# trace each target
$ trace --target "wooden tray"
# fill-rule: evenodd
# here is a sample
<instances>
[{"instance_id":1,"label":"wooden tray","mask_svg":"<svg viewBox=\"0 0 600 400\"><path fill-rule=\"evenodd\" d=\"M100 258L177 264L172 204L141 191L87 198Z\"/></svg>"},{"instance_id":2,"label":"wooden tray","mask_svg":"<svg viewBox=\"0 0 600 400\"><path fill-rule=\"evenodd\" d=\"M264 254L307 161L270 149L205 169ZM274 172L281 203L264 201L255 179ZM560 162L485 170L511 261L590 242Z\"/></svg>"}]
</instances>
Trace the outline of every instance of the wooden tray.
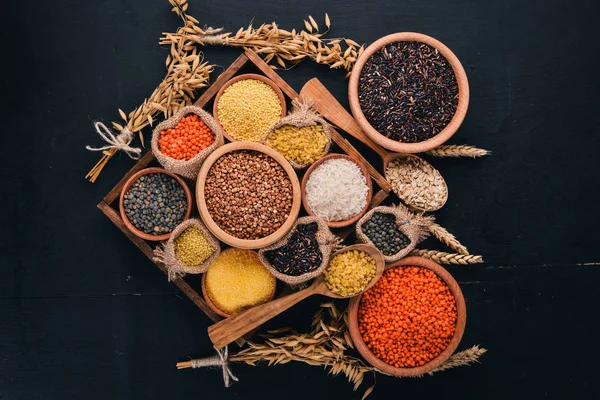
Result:
<instances>
[{"instance_id":1,"label":"wooden tray","mask_svg":"<svg viewBox=\"0 0 600 400\"><path fill-rule=\"evenodd\" d=\"M193 105L205 108L214 98L224 84L239 73L241 69L254 69L271 79L282 90L288 102L299 96L290 86L256 54L250 50L246 50L211 84ZM118 200L120 192L129 178L137 172L149 166L155 159L151 151L148 151L121 179L109 192L97 206L163 273L168 274L164 266L153 261L153 251L155 243L147 241L136 236L127 228L120 215L118 207ZM362 161L371 175L374 183L379 189L373 196L369 208L375 207L385 200L391 190L391 186L379 172L345 139L336 130L331 128L332 141L338 146L332 147L333 151L341 151ZM178 278L173 281L181 291L213 321L218 321L223 318L216 314L209 306L201 295L201 281L199 276L189 275L183 278ZM353 225L335 233L345 238L353 231ZM241 339L236 342L240 346L244 344L245 340ZM289 290L285 289L282 294L288 294Z\"/></svg>"}]
</instances>

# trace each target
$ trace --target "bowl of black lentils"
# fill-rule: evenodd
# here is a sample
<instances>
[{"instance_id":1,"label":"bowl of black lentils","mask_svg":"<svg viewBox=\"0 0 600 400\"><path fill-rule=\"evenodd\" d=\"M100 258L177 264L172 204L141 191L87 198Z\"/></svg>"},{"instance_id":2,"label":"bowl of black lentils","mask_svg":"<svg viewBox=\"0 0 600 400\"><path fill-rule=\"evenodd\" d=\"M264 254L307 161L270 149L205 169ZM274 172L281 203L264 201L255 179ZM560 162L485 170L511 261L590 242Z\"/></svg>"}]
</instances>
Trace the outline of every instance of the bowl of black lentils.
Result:
<instances>
[{"instance_id":1,"label":"bowl of black lentils","mask_svg":"<svg viewBox=\"0 0 600 400\"><path fill-rule=\"evenodd\" d=\"M459 60L449 48L439 41L427 35L411 32L402 32L383 37L373 43L358 57L349 81L349 101L353 115L363 130L370 138L381 146L392 151L402 153L414 153L423 152L439 146L448 140L458 129L465 117L469 101L469 88L466 74Z\"/></svg>"},{"instance_id":2,"label":"bowl of black lentils","mask_svg":"<svg viewBox=\"0 0 600 400\"><path fill-rule=\"evenodd\" d=\"M182 222L190 217L192 205L192 199L190 190L182 178L161 168L148 168L138 172L129 178L122 189L120 197L120 214L123 221L129 230L137 236L145 240L160 241L168 239L172 231Z\"/></svg>"}]
</instances>

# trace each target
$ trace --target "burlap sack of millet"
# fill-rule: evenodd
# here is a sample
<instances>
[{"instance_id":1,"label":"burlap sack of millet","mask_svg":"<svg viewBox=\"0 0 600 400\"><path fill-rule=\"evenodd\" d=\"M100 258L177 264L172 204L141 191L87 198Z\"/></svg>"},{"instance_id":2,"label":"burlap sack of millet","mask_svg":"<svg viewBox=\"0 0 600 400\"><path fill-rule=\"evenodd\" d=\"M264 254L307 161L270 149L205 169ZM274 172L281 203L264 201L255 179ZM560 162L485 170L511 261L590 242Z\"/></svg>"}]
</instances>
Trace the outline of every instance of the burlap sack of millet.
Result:
<instances>
[{"instance_id":1,"label":"burlap sack of millet","mask_svg":"<svg viewBox=\"0 0 600 400\"><path fill-rule=\"evenodd\" d=\"M208 230L199 219L188 219L177 226L171 234L170 238L164 243L158 245L154 251L154 261L158 262L164 265L168 272L168 280L171 281L179 277L183 277L187 274L197 274L204 273L221 252L221 247L219 242ZM200 264L196 265L185 265L177 258L175 242L178 237L189 227L196 227L205 237L208 242L212 245L214 249L213 253Z\"/></svg>"}]
</instances>

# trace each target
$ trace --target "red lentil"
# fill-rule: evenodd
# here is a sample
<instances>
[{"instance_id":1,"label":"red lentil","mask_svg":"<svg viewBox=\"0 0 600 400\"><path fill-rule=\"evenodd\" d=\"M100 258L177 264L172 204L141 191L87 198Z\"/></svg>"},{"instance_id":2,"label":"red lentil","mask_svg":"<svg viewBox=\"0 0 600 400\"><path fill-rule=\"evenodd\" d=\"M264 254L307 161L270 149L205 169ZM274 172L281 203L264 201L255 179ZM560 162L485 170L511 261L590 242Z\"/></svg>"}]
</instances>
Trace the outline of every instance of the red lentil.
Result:
<instances>
[{"instance_id":1,"label":"red lentil","mask_svg":"<svg viewBox=\"0 0 600 400\"><path fill-rule=\"evenodd\" d=\"M172 158L179 160L189 160L213 143L215 139L215 135L201 119L197 114L189 114L181 119L174 128L167 129L161 132L159 140L159 146L160 152Z\"/></svg>"},{"instance_id":2,"label":"red lentil","mask_svg":"<svg viewBox=\"0 0 600 400\"><path fill-rule=\"evenodd\" d=\"M374 286L363 294L358 312L358 327L364 342L375 356L386 363L398 368L421 366L438 356L448 345L454 335L457 317L456 302L447 285L432 270L413 266L389 268Z\"/></svg>"}]
</instances>

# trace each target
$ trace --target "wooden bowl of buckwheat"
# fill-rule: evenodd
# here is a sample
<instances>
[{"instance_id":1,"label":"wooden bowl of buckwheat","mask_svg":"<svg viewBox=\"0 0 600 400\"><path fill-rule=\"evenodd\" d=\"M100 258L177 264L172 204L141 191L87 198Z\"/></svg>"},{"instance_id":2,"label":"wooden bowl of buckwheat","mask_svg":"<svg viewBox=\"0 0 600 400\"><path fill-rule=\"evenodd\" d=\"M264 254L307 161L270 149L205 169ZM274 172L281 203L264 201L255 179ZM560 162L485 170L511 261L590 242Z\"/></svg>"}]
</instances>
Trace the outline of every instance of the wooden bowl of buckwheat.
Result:
<instances>
[{"instance_id":1,"label":"wooden bowl of buckwheat","mask_svg":"<svg viewBox=\"0 0 600 400\"><path fill-rule=\"evenodd\" d=\"M262 144L247 142L233 142L218 148L206 159L199 173L196 189L196 199L201 218L209 230L220 240L234 247L246 249L257 249L274 243L285 235L293 226L298 216L301 203L300 183L294 170L287 160L276 151Z\"/></svg>"}]
</instances>

